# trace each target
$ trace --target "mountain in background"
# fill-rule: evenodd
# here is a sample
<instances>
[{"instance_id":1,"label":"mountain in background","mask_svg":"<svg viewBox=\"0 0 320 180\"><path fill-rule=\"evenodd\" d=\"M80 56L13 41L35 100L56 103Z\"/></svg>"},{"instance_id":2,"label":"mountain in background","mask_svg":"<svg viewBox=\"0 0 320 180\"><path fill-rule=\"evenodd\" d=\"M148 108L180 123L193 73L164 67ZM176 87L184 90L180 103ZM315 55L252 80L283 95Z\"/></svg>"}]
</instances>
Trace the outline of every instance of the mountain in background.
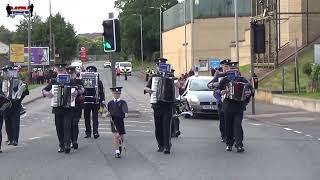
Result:
<instances>
[{"instance_id":1,"label":"mountain in background","mask_svg":"<svg viewBox=\"0 0 320 180\"><path fill-rule=\"evenodd\" d=\"M86 37L90 39L94 39L101 38L102 37L102 33L84 33L82 34L78 34L78 36Z\"/></svg>"}]
</instances>

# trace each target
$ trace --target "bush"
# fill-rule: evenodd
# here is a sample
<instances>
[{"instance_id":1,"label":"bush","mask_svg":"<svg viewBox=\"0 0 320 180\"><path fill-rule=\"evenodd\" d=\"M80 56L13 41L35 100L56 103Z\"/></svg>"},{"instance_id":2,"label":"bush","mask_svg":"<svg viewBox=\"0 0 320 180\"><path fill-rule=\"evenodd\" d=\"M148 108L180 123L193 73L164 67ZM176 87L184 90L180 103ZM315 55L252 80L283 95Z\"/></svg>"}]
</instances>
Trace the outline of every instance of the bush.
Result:
<instances>
[{"instance_id":1,"label":"bush","mask_svg":"<svg viewBox=\"0 0 320 180\"><path fill-rule=\"evenodd\" d=\"M311 76L312 70L312 63L307 63L303 65L302 69L303 73L307 75L307 76Z\"/></svg>"},{"instance_id":2,"label":"bush","mask_svg":"<svg viewBox=\"0 0 320 180\"><path fill-rule=\"evenodd\" d=\"M154 52L152 56L152 60L151 58L152 61L158 58L160 58L160 52L158 51L156 52Z\"/></svg>"}]
</instances>

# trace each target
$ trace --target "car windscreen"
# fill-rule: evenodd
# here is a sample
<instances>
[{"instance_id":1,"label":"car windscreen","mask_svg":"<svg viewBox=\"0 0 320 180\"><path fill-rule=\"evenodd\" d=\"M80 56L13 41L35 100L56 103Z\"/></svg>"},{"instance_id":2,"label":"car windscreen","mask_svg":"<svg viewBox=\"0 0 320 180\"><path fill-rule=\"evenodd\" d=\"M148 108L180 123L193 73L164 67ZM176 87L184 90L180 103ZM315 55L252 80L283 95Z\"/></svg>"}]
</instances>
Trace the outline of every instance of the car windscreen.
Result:
<instances>
[{"instance_id":1,"label":"car windscreen","mask_svg":"<svg viewBox=\"0 0 320 180\"><path fill-rule=\"evenodd\" d=\"M207 85L211 80L212 79L202 79L198 78L200 79L192 79L190 82L189 90L192 91L210 91L210 90Z\"/></svg>"},{"instance_id":2,"label":"car windscreen","mask_svg":"<svg viewBox=\"0 0 320 180\"><path fill-rule=\"evenodd\" d=\"M120 63L120 66L123 67L131 67L132 66L131 63Z\"/></svg>"}]
</instances>

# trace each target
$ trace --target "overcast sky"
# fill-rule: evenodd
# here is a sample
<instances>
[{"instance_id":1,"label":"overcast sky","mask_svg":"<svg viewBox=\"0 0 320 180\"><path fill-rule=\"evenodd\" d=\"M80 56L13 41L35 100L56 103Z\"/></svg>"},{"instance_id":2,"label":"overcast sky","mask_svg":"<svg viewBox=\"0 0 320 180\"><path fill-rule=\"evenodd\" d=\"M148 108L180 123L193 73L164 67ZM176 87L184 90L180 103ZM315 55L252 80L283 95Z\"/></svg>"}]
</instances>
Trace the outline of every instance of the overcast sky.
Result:
<instances>
[{"instance_id":1,"label":"overcast sky","mask_svg":"<svg viewBox=\"0 0 320 180\"><path fill-rule=\"evenodd\" d=\"M114 12L118 14L114 8L114 0L91 0L87 1L83 0L51 0L52 14L61 13L64 18L72 24L73 24L78 34L81 33L102 32L102 21L108 18L108 12ZM19 20L23 17L21 16L17 16L14 18L8 18L5 9L7 4L10 4L12 6L28 6L28 0L0 0L0 25L4 25L6 27L11 31L16 30L16 25L19 24ZM49 16L49 0L30 0L34 5L34 12L41 16L43 21Z\"/></svg>"}]
</instances>

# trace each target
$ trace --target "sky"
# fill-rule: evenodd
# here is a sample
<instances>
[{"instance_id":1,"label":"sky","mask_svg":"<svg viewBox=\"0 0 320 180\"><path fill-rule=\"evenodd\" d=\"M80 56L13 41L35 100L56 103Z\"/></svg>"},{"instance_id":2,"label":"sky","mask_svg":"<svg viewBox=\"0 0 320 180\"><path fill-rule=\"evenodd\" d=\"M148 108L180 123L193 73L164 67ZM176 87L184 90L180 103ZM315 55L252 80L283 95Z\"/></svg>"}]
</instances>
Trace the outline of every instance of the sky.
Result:
<instances>
[{"instance_id":1,"label":"sky","mask_svg":"<svg viewBox=\"0 0 320 180\"><path fill-rule=\"evenodd\" d=\"M103 20L108 19L108 13L114 11L116 18L118 14L114 8L114 0L91 0L87 1L83 0L51 0L51 11L53 15L59 12L65 19L67 21L74 25L77 34L85 33L102 32L102 24ZM0 26L3 25L7 28L12 31L16 30L16 25L19 24L19 20L24 16L16 16L15 18L11 18L7 17L7 14L5 9L8 3L11 6L28 6L28 0L0 0L0 9L2 9L0 12ZM38 14L42 19L44 21L50 15L49 10L49 0L30 0L30 3L33 3L34 7L34 13Z\"/></svg>"}]
</instances>

